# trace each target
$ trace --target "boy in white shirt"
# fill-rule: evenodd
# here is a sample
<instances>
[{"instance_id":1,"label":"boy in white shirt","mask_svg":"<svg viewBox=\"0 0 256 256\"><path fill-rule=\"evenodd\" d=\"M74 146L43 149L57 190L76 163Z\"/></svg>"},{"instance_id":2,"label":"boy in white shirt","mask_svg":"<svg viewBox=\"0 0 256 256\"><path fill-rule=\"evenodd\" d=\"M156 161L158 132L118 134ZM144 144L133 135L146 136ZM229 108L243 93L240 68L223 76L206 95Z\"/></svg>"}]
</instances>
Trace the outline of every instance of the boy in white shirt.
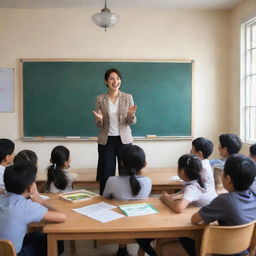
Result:
<instances>
[{"instance_id":1,"label":"boy in white shirt","mask_svg":"<svg viewBox=\"0 0 256 256\"><path fill-rule=\"evenodd\" d=\"M12 164L14 156L13 152L14 152L15 145L14 144L11 140L7 139L0 139L0 194L4 193L5 189L5 187L3 179L5 169L8 165Z\"/></svg>"},{"instance_id":2,"label":"boy in white shirt","mask_svg":"<svg viewBox=\"0 0 256 256\"><path fill-rule=\"evenodd\" d=\"M202 165L202 171L201 173L202 179L205 183L207 188L208 186L209 190L211 188L215 190L215 186L213 172L209 162L208 157L212 154L213 148L213 143L209 140L203 137L199 137L192 141L192 145L191 154L194 154L198 156L201 161Z\"/></svg>"}]
</instances>

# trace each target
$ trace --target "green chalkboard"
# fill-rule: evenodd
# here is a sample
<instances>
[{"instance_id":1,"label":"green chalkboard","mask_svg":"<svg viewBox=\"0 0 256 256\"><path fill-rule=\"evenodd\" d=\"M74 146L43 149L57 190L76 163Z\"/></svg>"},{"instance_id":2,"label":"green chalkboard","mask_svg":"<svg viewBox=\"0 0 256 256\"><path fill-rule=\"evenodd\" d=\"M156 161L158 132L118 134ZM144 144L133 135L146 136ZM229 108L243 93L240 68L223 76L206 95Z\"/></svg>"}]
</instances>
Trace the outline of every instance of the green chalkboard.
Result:
<instances>
[{"instance_id":1,"label":"green chalkboard","mask_svg":"<svg viewBox=\"0 0 256 256\"><path fill-rule=\"evenodd\" d=\"M134 101L138 107L137 112L137 123L132 127L133 135L136 136L154 135L161 136L192 136L192 62L167 62L91 61L48 61L42 60L40 61L22 60L23 90L23 127L24 137L47 136L51 137L68 136L75 136L88 137L97 136L98 130L95 126L92 111L95 105L95 99L97 95L108 92L104 82L104 74L107 69L114 67L120 70L123 77L121 88L122 91L133 95Z\"/></svg>"}]
</instances>

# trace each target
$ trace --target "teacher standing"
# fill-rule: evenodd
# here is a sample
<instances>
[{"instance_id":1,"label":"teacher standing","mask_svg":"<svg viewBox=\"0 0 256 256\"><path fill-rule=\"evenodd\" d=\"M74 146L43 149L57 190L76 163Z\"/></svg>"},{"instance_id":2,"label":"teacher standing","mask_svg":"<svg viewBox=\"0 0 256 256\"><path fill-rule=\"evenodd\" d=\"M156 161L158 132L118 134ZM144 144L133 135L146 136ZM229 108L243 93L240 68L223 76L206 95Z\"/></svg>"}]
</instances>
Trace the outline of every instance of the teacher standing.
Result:
<instances>
[{"instance_id":1,"label":"teacher standing","mask_svg":"<svg viewBox=\"0 0 256 256\"><path fill-rule=\"evenodd\" d=\"M108 69L105 74L105 83L108 89L108 93L97 96L96 101L96 107L94 113L96 126L101 129L100 130L98 138L98 153L97 180L100 181L100 193L102 196L108 176L115 176L116 164L116 157L118 161L119 176L123 173L121 166L121 150L127 145L131 144L133 141L130 125L136 124L136 118L135 114L137 107L134 103L132 95L120 91L122 77L120 73L117 69Z\"/></svg>"}]
</instances>

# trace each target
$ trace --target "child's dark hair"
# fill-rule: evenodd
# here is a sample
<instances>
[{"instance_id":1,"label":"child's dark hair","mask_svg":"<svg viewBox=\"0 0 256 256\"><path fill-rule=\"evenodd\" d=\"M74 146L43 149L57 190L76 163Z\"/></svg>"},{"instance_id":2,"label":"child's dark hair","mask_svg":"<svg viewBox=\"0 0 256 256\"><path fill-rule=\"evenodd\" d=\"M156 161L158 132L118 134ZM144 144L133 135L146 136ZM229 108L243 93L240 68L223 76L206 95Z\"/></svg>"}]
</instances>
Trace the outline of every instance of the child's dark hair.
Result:
<instances>
[{"instance_id":1,"label":"child's dark hair","mask_svg":"<svg viewBox=\"0 0 256 256\"><path fill-rule=\"evenodd\" d=\"M31 150L24 150L20 151L17 155L15 155L13 162L14 164L22 160L24 160L29 161L35 165L37 165L38 159L38 158L35 152Z\"/></svg>"},{"instance_id":2,"label":"child's dark hair","mask_svg":"<svg viewBox=\"0 0 256 256\"><path fill-rule=\"evenodd\" d=\"M199 184L202 188L205 188L205 185L201 177L202 166L201 161L196 155L190 154L185 154L180 157L178 161L178 167L179 171L180 169L184 170L185 173L189 180L197 180Z\"/></svg>"},{"instance_id":3,"label":"child's dark hair","mask_svg":"<svg viewBox=\"0 0 256 256\"><path fill-rule=\"evenodd\" d=\"M256 157L256 142L254 145L253 143L250 147L250 154L255 157Z\"/></svg>"},{"instance_id":4,"label":"child's dark hair","mask_svg":"<svg viewBox=\"0 0 256 256\"><path fill-rule=\"evenodd\" d=\"M213 143L209 140L203 137L199 137L192 141L192 144L197 152L200 151L202 152L204 159L206 159L212 154L213 148Z\"/></svg>"},{"instance_id":5,"label":"child's dark hair","mask_svg":"<svg viewBox=\"0 0 256 256\"><path fill-rule=\"evenodd\" d=\"M226 147L228 152L230 155L235 154L239 152L242 146L242 143L240 139L237 135L233 134L223 134L219 136L219 139L221 147L222 148Z\"/></svg>"},{"instance_id":6,"label":"child's dark hair","mask_svg":"<svg viewBox=\"0 0 256 256\"><path fill-rule=\"evenodd\" d=\"M7 192L15 193L16 194L20 194L24 193L26 189L34 183L36 178L37 168L35 165L28 161L25 161L21 160L15 164L10 166L5 169L4 176L4 181L5 187Z\"/></svg>"},{"instance_id":7,"label":"child's dark hair","mask_svg":"<svg viewBox=\"0 0 256 256\"><path fill-rule=\"evenodd\" d=\"M9 155L13 154L15 147L14 143L11 140L7 139L0 139L0 163L4 160L7 155Z\"/></svg>"},{"instance_id":8,"label":"child's dark hair","mask_svg":"<svg viewBox=\"0 0 256 256\"><path fill-rule=\"evenodd\" d=\"M50 185L53 181L53 183L57 189L63 190L67 187L68 183L68 179L66 175L63 170L64 165L65 161L68 161L70 154L69 150L66 147L62 146L57 146L52 150L51 155L51 160L52 166L51 164L48 168L47 177L46 188L49 192L50 186Z\"/></svg>"},{"instance_id":9,"label":"child's dark hair","mask_svg":"<svg viewBox=\"0 0 256 256\"><path fill-rule=\"evenodd\" d=\"M112 68L108 69L105 73L104 77L105 81L107 81L111 73L116 73L121 80L122 80L122 76L119 70L118 70L114 68ZM108 87L107 83L106 86Z\"/></svg>"},{"instance_id":10,"label":"child's dark hair","mask_svg":"<svg viewBox=\"0 0 256 256\"><path fill-rule=\"evenodd\" d=\"M130 177L130 183L133 195L136 196L139 192L141 189L141 185L139 181L137 180L136 176L145 165L146 161L145 153L143 149L136 145L129 145L123 150L122 161L123 159L123 164L127 172L127 173Z\"/></svg>"},{"instance_id":11,"label":"child's dark hair","mask_svg":"<svg viewBox=\"0 0 256 256\"><path fill-rule=\"evenodd\" d=\"M241 154L232 154L226 161L224 167L224 174L225 176L229 175L233 183L234 189L238 191L242 191L248 189L254 181L256 173L256 164L248 157Z\"/></svg>"}]
</instances>

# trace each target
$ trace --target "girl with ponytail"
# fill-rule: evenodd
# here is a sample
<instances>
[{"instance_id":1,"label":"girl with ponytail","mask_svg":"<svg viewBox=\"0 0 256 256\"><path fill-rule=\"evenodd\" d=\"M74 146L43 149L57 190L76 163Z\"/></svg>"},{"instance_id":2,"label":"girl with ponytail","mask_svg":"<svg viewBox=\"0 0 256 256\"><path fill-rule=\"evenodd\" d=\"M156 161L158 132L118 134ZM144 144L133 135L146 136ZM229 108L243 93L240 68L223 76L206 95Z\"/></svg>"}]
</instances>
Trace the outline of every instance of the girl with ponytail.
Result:
<instances>
[{"instance_id":1,"label":"girl with ponytail","mask_svg":"<svg viewBox=\"0 0 256 256\"><path fill-rule=\"evenodd\" d=\"M136 145L127 145L122 152L122 163L124 168L126 172L124 176L110 176L107 181L103 194L104 197L111 198L118 200L140 200L148 198L151 191L152 185L151 179L147 177L141 176L141 171L146 165L146 158L143 149ZM116 254L118 256L128 256L127 246L124 244L119 244L119 248Z\"/></svg>"},{"instance_id":2,"label":"girl with ponytail","mask_svg":"<svg viewBox=\"0 0 256 256\"><path fill-rule=\"evenodd\" d=\"M204 206L210 203L217 195L215 190L209 189L205 185L201 177L202 166L201 161L196 155L190 154L185 154L180 157L178 161L178 175L183 181L184 187L180 192L173 194L168 194L167 192L163 192L160 197L160 200L176 213L182 213L190 203L192 203L199 207ZM150 256L157 256L155 251L150 244L153 239L137 239L137 241L141 249L142 249ZM168 243L168 240L165 240L166 244Z\"/></svg>"},{"instance_id":3,"label":"girl with ponytail","mask_svg":"<svg viewBox=\"0 0 256 256\"><path fill-rule=\"evenodd\" d=\"M126 172L124 176L112 176L108 178L103 194L104 197L110 197L119 200L126 200L143 199L148 198L151 191L152 183L150 178L141 176L141 171L146 165L146 161L145 154L142 148L136 145L129 145L123 150L122 159L122 163L124 168Z\"/></svg>"},{"instance_id":4,"label":"girl with ponytail","mask_svg":"<svg viewBox=\"0 0 256 256\"><path fill-rule=\"evenodd\" d=\"M192 203L197 206L201 207L206 205L210 203L217 195L215 191L207 188L204 183L201 176L202 166L201 161L196 155L190 154L185 154L180 157L178 161L178 176L183 180L184 186L180 193L172 194L168 194L165 192L162 193L160 197L161 201L174 211L178 213L183 212L190 203Z\"/></svg>"},{"instance_id":5,"label":"girl with ponytail","mask_svg":"<svg viewBox=\"0 0 256 256\"><path fill-rule=\"evenodd\" d=\"M51 160L50 158L51 164L47 170L47 175L46 190L51 193L59 193L68 192L72 190L72 183L75 178L76 178L75 174L73 174L69 173L67 169L70 167L70 153L68 149L66 147L62 146L57 146L52 150L51 155Z\"/></svg>"}]
</instances>

